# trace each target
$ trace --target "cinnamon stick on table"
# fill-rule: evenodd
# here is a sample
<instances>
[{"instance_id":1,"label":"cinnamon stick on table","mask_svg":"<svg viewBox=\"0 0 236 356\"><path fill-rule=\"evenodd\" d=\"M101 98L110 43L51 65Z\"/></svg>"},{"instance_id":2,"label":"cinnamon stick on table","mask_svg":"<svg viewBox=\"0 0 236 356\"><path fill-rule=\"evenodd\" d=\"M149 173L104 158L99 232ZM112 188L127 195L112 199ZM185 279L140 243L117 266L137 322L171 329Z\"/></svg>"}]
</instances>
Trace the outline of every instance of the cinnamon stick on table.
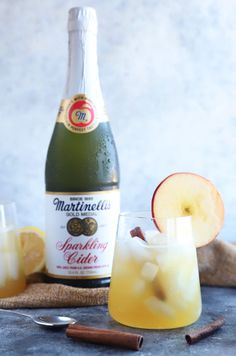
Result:
<instances>
[{"instance_id":1,"label":"cinnamon stick on table","mask_svg":"<svg viewBox=\"0 0 236 356\"><path fill-rule=\"evenodd\" d=\"M143 338L141 335L130 333L113 330L107 329L100 329L92 327L85 326L77 324L72 324L67 327L66 331L66 335L71 338L87 342L92 343L107 345L130 349L135 350L139 350L141 347L143 342Z\"/></svg>"},{"instance_id":2,"label":"cinnamon stick on table","mask_svg":"<svg viewBox=\"0 0 236 356\"><path fill-rule=\"evenodd\" d=\"M188 344L192 344L197 342L207 337L212 334L217 330L222 327L225 323L225 319L223 317L219 317L218 319L210 323L204 327L198 330L193 331L193 332L186 335L185 334L185 338Z\"/></svg>"}]
</instances>

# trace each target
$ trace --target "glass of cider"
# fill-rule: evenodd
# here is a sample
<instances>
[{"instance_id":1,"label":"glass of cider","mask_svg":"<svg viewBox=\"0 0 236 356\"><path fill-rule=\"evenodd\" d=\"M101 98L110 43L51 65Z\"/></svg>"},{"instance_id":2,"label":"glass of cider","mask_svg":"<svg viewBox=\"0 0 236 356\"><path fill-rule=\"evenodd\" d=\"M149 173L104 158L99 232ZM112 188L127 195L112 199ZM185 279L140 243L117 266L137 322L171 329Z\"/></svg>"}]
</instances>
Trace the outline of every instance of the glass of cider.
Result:
<instances>
[{"instance_id":1,"label":"glass of cider","mask_svg":"<svg viewBox=\"0 0 236 356\"><path fill-rule=\"evenodd\" d=\"M21 292L25 289L25 278L19 244L17 228L16 223L16 209L15 204L11 202L12 203L0 203L0 298L8 297L16 295Z\"/></svg>"},{"instance_id":2,"label":"glass of cider","mask_svg":"<svg viewBox=\"0 0 236 356\"><path fill-rule=\"evenodd\" d=\"M173 217L162 219L155 219L148 213L120 213L113 264L108 306L109 312L113 319L125 325L138 328L157 329L165 329L181 327L191 324L197 320L201 313L201 297L196 250L193 238L191 216Z\"/></svg>"}]
</instances>

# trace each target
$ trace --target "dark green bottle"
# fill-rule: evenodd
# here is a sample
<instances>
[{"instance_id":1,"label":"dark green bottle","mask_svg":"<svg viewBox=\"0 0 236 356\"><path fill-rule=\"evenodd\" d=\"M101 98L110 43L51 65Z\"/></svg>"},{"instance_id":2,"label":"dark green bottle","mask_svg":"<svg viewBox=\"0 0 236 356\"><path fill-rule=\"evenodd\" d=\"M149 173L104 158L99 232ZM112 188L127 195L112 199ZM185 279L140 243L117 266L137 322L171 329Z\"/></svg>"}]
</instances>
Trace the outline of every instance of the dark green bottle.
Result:
<instances>
[{"instance_id":1,"label":"dark green bottle","mask_svg":"<svg viewBox=\"0 0 236 356\"><path fill-rule=\"evenodd\" d=\"M116 148L107 115L104 109L103 99L100 87L97 62L97 47L96 43L97 23L95 10L91 8L74 8L69 11L68 29L69 33L69 58L67 82L64 97L62 101L47 154L45 179L46 183L46 271L48 279L53 282L88 288L109 286L117 223L120 206L119 197L119 166Z\"/></svg>"}]
</instances>

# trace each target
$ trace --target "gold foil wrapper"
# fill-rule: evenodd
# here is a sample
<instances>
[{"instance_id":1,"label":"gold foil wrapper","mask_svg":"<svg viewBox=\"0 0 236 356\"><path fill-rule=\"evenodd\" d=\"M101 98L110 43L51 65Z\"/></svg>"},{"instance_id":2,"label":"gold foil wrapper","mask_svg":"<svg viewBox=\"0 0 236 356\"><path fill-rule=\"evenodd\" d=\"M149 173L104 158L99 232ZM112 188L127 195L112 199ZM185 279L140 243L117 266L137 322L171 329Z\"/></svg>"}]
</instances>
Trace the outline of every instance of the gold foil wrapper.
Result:
<instances>
[{"instance_id":1,"label":"gold foil wrapper","mask_svg":"<svg viewBox=\"0 0 236 356\"><path fill-rule=\"evenodd\" d=\"M74 133L80 133L78 134L88 133L96 129L100 122L104 122L108 121L108 117L104 109L97 109L90 99L89 99L83 94L79 94L69 99L63 99L61 102L58 113L56 122L61 123L70 131Z\"/></svg>"}]
</instances>

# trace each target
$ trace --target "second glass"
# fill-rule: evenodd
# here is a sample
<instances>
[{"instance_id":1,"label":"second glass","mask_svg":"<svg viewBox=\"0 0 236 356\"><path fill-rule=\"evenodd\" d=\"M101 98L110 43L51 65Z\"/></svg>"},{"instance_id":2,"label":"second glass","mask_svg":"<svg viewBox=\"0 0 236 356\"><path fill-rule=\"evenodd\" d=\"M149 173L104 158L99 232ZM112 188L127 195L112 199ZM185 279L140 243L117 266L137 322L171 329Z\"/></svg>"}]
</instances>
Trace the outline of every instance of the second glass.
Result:
<instances>
[{"instance_id":1,"label":"second glass","mask_svg":"<svg viewBox=\"0 0 236 356\"><path fill-rule=\"evenodd\" d=\"M201 298L196 249L193 243L191 217L181 217L156 220L146 213L126 213L120 215L113 265L108 305L111 316L117 321L128 326L152 329L165 329L181 327L191 324L197 320L201 313ZM141 240L144 236L145 241Z\"/></svg>"},{"instance_id":2,"label":"second glass","mask_svg":"<svg viewBox=\"0 0 236 356\"><path fill-rule=\"evenodd\" d=\"M0 298L8 297L13 296L21 292L25 289L25 278L19 244L16 223L16 209L14 203L10 203L2 204L0 202Z\"/></svg>"}]
</instances>

